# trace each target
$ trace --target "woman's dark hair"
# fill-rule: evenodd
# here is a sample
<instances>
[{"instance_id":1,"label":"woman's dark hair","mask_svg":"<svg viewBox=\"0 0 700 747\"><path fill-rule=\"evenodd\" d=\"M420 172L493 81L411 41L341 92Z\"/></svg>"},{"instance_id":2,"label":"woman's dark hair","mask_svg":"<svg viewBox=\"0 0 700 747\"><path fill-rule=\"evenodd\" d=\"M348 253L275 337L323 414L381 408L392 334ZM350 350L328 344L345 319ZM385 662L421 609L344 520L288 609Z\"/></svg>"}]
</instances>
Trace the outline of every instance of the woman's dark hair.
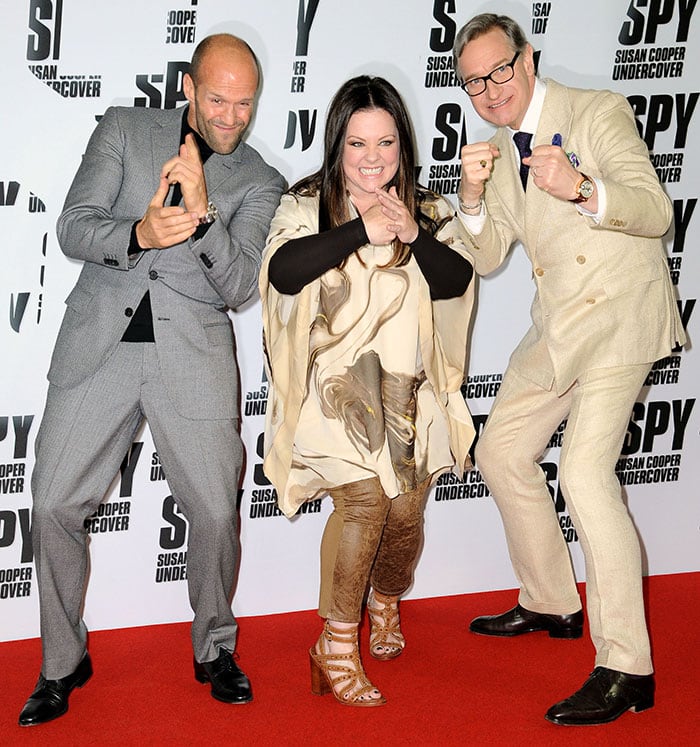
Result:
<instances>
[{"instance_id":1,"label":"woman's dark hair","mask_svg":"<svg viewBox=\"0 0 700 747\"><path fill-rule=\"evenodd\" d=\"M398 91L387 81L381 77L359 76L345 82L335 95L329 107L325 129L323 163L318 171L296 183L290 190L294 193L309 195L320 194L319 221L319 232L329 230L349 221L347 193L342 164L344 144L349 121L353 114L359 111L384 110L393 118L398 133L399 153L399 163L396 174L385 188L396 187L397 193L412 215L417 215L417 189L413 130L404 104ZM394 254L387 266L401 265L407 261L411 250L396 238L394 244Z\"/></svg>"}]
</instances>

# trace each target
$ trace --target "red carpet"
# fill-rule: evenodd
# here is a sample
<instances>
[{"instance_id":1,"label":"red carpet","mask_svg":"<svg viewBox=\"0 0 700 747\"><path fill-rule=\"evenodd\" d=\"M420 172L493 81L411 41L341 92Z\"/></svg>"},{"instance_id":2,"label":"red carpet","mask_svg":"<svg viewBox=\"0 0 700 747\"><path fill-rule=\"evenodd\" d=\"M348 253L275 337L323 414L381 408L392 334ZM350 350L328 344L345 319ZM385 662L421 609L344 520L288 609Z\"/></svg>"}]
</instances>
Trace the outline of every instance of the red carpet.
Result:
<instances>
[{"instance_id":1,"label":"red carpet","mask_svg":"<svg viewBox=\"0 0 700 747\"><path fill-rule=\"evenodd\" d=\"M700 732L700 634L696 621L700 619L700 573L651 577L646 580L647 605L657 674L656 707L639 714L627 713L611 725L592 727L559 727L546 722L542 716L550 705L579 687L593 666L593 650L588 636L576 641L552 640L544 632L513 639L495 639L469 634L466 621L479 614L503 611L516 601L512 591L409 601L402 604L402 619L408 647L401 657L393 662L376 662L367 653L367 629L362 630L363 656L369 676L390 702L381 708L363 709L340 706L330 695L319 697L310 694L307 650L319 632L320 622L314 612L240 619L240 665L252 680L255 699L253 704L233 706L215 702L192 675L188 625L182 624L91 633L89 645L96 674L85 687L72 693L67 715L41 727L21 728L16 724L19 711L35 683L40 663L40 647L38 639L1 644L0 745L21 745L235 745L507 745L628 746L697 744Z\"/></svg>"}]
</instances>

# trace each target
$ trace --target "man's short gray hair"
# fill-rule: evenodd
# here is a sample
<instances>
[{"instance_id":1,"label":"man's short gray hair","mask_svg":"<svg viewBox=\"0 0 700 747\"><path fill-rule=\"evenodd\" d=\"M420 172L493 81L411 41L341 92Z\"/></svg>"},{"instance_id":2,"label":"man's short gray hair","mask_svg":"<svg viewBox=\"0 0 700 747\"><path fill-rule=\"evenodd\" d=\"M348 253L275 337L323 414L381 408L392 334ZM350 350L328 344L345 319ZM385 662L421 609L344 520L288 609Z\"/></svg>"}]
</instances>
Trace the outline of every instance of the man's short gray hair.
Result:
<instances>
[{"instance_id":1,"label":"man's short gray hair","mask_svg":"<svg viewBox=\"0 0 700 747\"><path fill-rule=\"evenodd\" d=\"M471 18L457 33L453 49L455 71L459 70L458 61L467 43L496 28L502 30L513 47L513 52L523 52L528 44L527 37L519 24L508 16L491 13L482 13Z\"/></svg>"}]
</instances>

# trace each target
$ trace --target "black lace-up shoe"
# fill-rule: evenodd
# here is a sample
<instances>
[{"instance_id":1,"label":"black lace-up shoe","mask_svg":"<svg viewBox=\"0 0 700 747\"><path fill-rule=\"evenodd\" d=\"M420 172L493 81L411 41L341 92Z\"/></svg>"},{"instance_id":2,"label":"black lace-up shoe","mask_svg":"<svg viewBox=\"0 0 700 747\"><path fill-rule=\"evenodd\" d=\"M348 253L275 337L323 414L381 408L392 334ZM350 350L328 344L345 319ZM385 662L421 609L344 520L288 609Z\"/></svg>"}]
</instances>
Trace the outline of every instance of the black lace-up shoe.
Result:
<instances>
[{"instance_id":1,"label":"black lace-up shoe","mask_svg":"<svg viewBox=\"0 0 700 747\"><path fill-rule=\"evenodd\" d=\"M608 723L616 719L629 709L639 713L654 706L655 683L653 675L633 675L602 667L596 667L579 691L568 698L552 706L544 717L553 723L563 725L591 725Z\"/></svg>"},{"instance_id":2,"label":"black lace-up shoe","mask_svg":"<svg viewBox=\"0 0 700 747\"><path fill-rule=\"evenodd\" d=\"M246 675L241 671L235 662L231 653L220 648L218 657L214 661L202 663L194 662L195 679L202 683L211 683L211 693L212 697L222 702L235 704L251 702L253 697L250 682Z\"/></svg>"},{"instance_id":3,"label":"black lace-up shoe","mask_svg":"<svg viewBox=\"0 0 700 747\"><path fill-rule=\"evenodd\" d=\"M67 712L70 693L77 687L81 687L89 680L93 673L90 657L86 654L74 672L59 680L48 680L41 674L35 689L25 704L19 716L19 725L24 726L32 726L41 724L59 717Z\"/></svg>"},{"instance_id":4,"label":"black lace-up shoe","mask_svg":"<svg viewBox=\"0 0 700 747\"><path fill-rule=\"evenodd\" d=\"M499 615L477 617L470 623L470 630L475 633L493 636L510 637L532 632L547 631L552 638L576 639L582 637L583 615L582 610L566 615L558 615L532 612L518 605L514 608Z\"/></svg>"}]
</instances>

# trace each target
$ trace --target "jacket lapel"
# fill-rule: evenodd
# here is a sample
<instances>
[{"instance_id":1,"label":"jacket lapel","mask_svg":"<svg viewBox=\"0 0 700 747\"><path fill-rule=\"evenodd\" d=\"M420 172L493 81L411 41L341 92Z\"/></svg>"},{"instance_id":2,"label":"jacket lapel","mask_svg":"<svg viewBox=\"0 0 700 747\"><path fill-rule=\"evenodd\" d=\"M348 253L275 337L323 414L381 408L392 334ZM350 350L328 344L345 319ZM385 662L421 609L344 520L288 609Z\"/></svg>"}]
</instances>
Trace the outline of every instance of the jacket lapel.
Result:
<instances>
[{"instance_id":1,"label":"jacket lapel","mask_svg":"<svg viewBox=\"0 0 700 747\"><path fill-rule=\"evenodd\" d=\"M154 178L154 192L159 182L160 174L163 164L175 156L178 152L181 132L183 108L167 110L167 116L153 123L151 134L152 169ZM165 200L165 204L168 205L172 194L172 188Z\"/></svg>"},{"instance_id":2,"label":"jacket lapel","mask_svg":"<svg viewBox=\"0 0 700 747\"><path fill-rule=\"evenodd\" d=\"M211 195L219 189L236 173L237 165L242 162L243 145L241 142L234 152L228 155L212 154L205 164L204 168L207 185L208 194Z\"/></svg>"},{"instance_id":3,"label":"jacket lapel","mask_svg":"<svg viewBox=\"0 0 700 747\"><path fill-rule=\"evenodd\" d=\"M510 214L512 225L521 225L523 211L525 207L525 193L522 188L519 173L519 166L515 152L514 145L506 128L499 128L492 139L500 151L500 156L494 165L493 177L488 183L487 187L493 190L502 209Z\"/></svg>"},{"instance_id":4,"label":"jacket lapel","mask_svg":"<svg viewBox=\"0 0 700 747\"><path fill-rule=\"evenodd\" d=\"M572 110L567 90L555 81L546 78L545 82L547 86L543 108L534 141L535 145L551 144L553 135L557 133L561 134L564 147L565 147L571 128Z\"/></svg>"},{"instance_id":5,"label":"jacket lapel","mask_svg":"<svg viewBox=\"0 0 700 747\"><path fill-rule=\"evenodd\" d=\"M552 80L546 79L547 88L542 112L533 141L533 147L540 145L551 145L553 136L557 133L561 135L564 148L568 139L571 127L572 111L566 89ZM537 241L540 229L547 217L548 210L552 205L552 198L542 190L531 184L527 192L525 211L525 219L527 242L533 248L537 246Z\"/></svg>"}]
</instances>

